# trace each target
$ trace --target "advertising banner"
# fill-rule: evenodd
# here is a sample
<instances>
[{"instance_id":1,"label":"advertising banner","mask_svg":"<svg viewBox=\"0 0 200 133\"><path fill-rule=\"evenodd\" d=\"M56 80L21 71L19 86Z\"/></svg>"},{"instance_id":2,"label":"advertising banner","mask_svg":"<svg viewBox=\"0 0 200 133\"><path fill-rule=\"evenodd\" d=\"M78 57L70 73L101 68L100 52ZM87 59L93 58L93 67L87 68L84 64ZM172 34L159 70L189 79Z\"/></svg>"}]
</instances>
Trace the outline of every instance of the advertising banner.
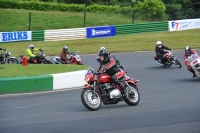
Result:
<instances>
[{"instance_id":1,"label":"advertising banner","mask_svg":"<svg viewBox=\"0 0 200 133\"><path fill-rule=\"evenodd\" d=\"M32 40L32 31L17 31L15 32L0 32L0 42L6 42L19 41Z\"/></svg>"},{"instance_id":2,"label":"advertising banner","mask_svg":"<svg viewBox=\"0 0 200 133\"><path fill-rule=\"evenodd\" d=\"M87 31L87 38L95 38L102 37L115 36L116 34L116 30L115 26L104 26L102 27L91 27L86 29Z\"/></svg>"},{"instance_id":3,"label":"advertising banner","mask_svg":"<svg viewBox=\"0 0 200 133\"><path fill-rule=\"evenodd\" d=\"M182 20L168 21L168 25L169 31L175 31L184 30L195 29L200 28L200 19L185 19L187 20Z\"/></svg>"}]
</instances>

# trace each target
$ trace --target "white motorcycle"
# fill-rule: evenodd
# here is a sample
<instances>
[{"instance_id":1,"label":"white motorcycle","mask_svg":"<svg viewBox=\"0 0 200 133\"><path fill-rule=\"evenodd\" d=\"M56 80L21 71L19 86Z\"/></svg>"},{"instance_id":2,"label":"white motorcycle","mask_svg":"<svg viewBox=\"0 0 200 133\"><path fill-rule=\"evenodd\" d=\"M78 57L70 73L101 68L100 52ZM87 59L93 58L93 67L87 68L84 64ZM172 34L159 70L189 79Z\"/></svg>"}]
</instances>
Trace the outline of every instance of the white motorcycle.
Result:
<instances>
[{"instance_id":1,"label":"white motorcycle","mask_svg":"<svg viewBox=\"0 0 200 133\"><path fill-rule=\"evenodd\" d=\"M72 64L83 65L82 61L81 63L81 58L79 54L79 50L78 53L74 52L71 52L69 57L67 57L68 59L67 64ZM54 57L54 60L55 64L62 64L61 59L60 61L60 57Z\"/></svg>"},{"instance_id":2,"label":"white motorcycle","mask_svg":"<svg viewBox=\"0 0 200 133\"><path fill-rule=\"evenodd\" d=\"M188 61L195 73L198 78L200 78L200 58L197 54L193 54L189 56L188 57Z\"/></svg>"}]
</instances>

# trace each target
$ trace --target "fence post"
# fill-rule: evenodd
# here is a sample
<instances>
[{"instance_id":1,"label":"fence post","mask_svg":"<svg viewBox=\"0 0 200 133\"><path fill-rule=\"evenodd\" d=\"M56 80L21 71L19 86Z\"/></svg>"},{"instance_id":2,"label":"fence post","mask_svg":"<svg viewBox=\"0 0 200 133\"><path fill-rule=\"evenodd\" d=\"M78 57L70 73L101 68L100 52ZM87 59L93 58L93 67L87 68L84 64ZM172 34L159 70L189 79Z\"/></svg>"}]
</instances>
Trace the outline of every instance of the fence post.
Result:
<instances>
[{"instance_id":1,"label":"fence post","mask_svg":"<svg viewBox=\"0 0 200 133\"><path fill-rule=\"evenodd\" d=\"M87 5L85 5L84 16L84 27L86 27L86 15Z\"/></svg>"},{"instance_id":2,"label":"fence post","mask_svg":"<svg viewBox=\"0 0 200 133\"><path fill-rule=\"evenodd\" d=\"M29 12L29 19L28 30L31 31L31 12Z\"/></svg>"}]
</instances>

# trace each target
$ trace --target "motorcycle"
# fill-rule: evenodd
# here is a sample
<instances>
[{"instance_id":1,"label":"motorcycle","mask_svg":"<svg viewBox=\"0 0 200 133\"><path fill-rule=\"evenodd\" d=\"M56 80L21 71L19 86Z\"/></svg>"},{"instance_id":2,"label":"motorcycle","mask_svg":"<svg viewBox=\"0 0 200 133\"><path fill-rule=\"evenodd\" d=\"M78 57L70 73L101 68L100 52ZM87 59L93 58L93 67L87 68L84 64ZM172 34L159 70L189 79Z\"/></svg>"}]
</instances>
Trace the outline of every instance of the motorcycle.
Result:
<instances>
[{"instance_id":1,"label":"motorcycle","mask_svg":"<svg viewBox=\"0 0 200 133\"><path fill-rule=\"evenodd\" d=\"M195 73L198 78L200 78L200 58L197 54L193 54L189 56L188 57L188 61Z\"/></svg>"},{"instance_id":2,"label":"motorcycle","mask_svg":"<svg viewBox=\"0 0 200 133\"><path fill-rule=\"evenodd\" d=\"M93 72L92 69L88 69L86 74L85 75L85 81L88 83L84 85L84 88L81 94L81 100L83 104L87 109L91 111L95 111L99 109L100 108L102 103L105 105L112 104L117 104L118 102L125 101L128 105L133 106L137 105L139 103L140 99L140 94L139 94L137 82L139 82L139 80L132 79L125 74L125 78L119 81L122 83L123 83L126 88L126 95L122 95L120 90L122 89L117 85L111 82L110 80L110 76L104 73L98 72Z\"/></svg>"},{"instance_id":3,"label":"motorcycle","mask_svg":"<svg viewBox=\"0 0 200 133\"><path fill-rule=\"evenodd\" d=\"M17 61L16 57L10 57L11 53L12 52L10 52L5 49L3 50L5 50L5 54L1 53L0 54L0 64L5 64L7 62L9 64L18 64L18 59Z\"/></svg>"},{"instance_id":4,"label":"motorcycle","mask_svg":"<svg viewBox=\"0 0 200 133\"><path fill-rule=\"evenodd\" d=\"M42 49L39 49L39 53L35 54L37 55L34 61L33 62L29 60L28 59L28 63L33 64L54 64L49 60L51 59L47 57L44 53ZM23 55L20 55L21 60L23 57ZM22 61L19 63L22 64Z\"/></svg>"},{"instance_id":5,"label":"motorcycle","mask_svg":"<svg viewBox=\"0 0 200 133\"><path fill-rule=\"evenodd\" d=\"M67 64L72 64L83 65L82 61L81 63L81 58L79 54L79 50L78 53L74 52L72 52L70 53L70 57L66 57L68 58ZM54 60L55 64L63 64L60 59L60 57L54 57Z\"/></svg>"},{"instance_id":6,"label":"motorcycle","mask_svg":"<svg viewBox=\"0 0 200 133\"><path fill-rule=\"evenodd\" d=\"M171 51L166 51L164 52L168 52L164 54L164 58L166 61L163 65L163 63L161 59L159 59L155 54L154 58L157 64L158 64L165 67L170 67L173 63L176 67L180 68L183 66L181 64L176 57L175 58Z\"/></svg>"}]
</instances>

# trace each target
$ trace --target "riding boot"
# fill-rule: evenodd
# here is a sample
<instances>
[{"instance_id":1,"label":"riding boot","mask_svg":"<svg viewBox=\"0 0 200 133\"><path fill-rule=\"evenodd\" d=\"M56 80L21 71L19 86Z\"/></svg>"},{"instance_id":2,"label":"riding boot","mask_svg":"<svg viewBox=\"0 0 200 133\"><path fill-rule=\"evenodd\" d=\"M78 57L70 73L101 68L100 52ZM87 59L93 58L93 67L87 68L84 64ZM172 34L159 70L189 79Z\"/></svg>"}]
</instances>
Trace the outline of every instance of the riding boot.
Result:
<instances>
[{"instance_id":1,"label":"riding boot","mask_svg":"<svg viewBox=\"0 0 200 133\"><path fill-rule=\"evenodd\" d=\"M123 96L127 94L125 86L121 83L120 82L119 86L122 90L121 89L121 93Z\"/></svg>"},{"instance_id":2,"label":"riding boot","mask_svg":"<svg viewBox=\"0 0 200 133\"><path fill-rule=\"evenodd\" d=\"M188 70L193 73L193 78L197 77L196 76L196 75L193 69Z\"/></svg>"}]
</instances>

